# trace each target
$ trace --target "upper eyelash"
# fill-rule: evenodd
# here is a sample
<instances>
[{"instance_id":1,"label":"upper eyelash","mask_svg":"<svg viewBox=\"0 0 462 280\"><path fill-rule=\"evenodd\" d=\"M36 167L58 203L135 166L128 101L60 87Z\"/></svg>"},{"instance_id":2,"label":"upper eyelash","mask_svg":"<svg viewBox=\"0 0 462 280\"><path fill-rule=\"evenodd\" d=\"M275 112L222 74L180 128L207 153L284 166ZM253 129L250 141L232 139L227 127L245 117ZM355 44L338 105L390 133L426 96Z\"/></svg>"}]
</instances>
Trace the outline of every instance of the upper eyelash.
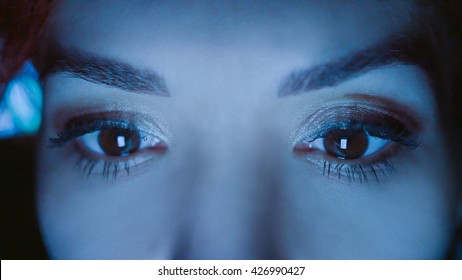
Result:
<instances>
[{"instance_id":1,"label":"upper eyelash","mask_svg":"<svg viewBox=\"0 0 462 280\"><path fill-rule=\"evenodd\" d=\"M306 142L311 142L319 138L323 138L333 129L348 129L362 131L370 136L378 137L383 139L392 141L403 145L413 149L417 148L420 144L420 139L417 135L412 133L407 130L404 126L398 129L392 127L384 123L376 124L378 123L373 124L361 121L349 121L347 122L335 122L322 127L314 132L308 137L303 140Z\"/></svg>"},{"instance_id":2,"label":"upper eyelash","mask_svg":"<svg viewBox=\"0 0 462 280\"><path fill-rule=\"evenodd\" d=\"M88 121L71 120L66 126L64 130L57 133L57 137L49 139L53 146L61 146L70 140L81 136L89 133L101 130L105 128L110 128L127 129L133 131L139 132L139 130L131 124L125 121L115 120L94 120Z\"/></svg>"},{"instance_id":3,"label":"upper eyelash","mask_svg":"<svg viewBox=\"0 0 462 280\"><path fill-rule=\"evenodd\" d=\"M312 141L318 138L323 137L332 129L358 129L372 136L376 136L396 142L400 144L411 148L415 148L419 146L420 142L419 138L405 129L404 126L399 129L395 129L385 123L377 124L373 124L361 121L347 121L345 122L334 122L325 126L311 134L305 141ZM393 166L389 160L384 159L375 164L361 163L350 163L336 162L322 158L323 164L323 174L330 176L335 172L340 180L342 175L346 176L350 182L358 179L361 184L368 181L367 173L372 174L378 183L378 173L394 172ZM116 120L92 120L88 121L70 120L63 131L59 132L55 138L49 138L54 146L61 146L70 140L86 134L106 128L112 128L127 129L135 131L140 131L136 127L126 121ZM104 160L104 165L102 174L105 179L111 178L115 179L123 168L129 176L131 166L128 161L122 162L115 162ZM82 168L84 173L90 175L98 160L86 158L82 155L78 163Z\"/></svg>"},{"instance_id":4,"label":"upper eyelash","mask_svg":"<svg viewBox=\"0 0 462 280\"><path fill-rule=\"evenodd\" d=\"M68 122L63 130L57 133L57 137L49 139L51 143L51 147L60 147L69 141L91 132L98 131L107 128L111 128L126 129L139 132L140 130L126 121L118 120L105 120L98 119L87 121L83 121L76 119ZM130 176L130 171L132 167L129 159L122 161L114 161L89 158L81 154L76 166L81 168L84 174L90 176L96 165L101 162L103 163L102 176L106 181L111 177L114 181L119 173L121 171L125 170L126 174Z\"/></svg>"},{"instance_id":5,"label":"upper eyelash","mask_svg":"<svg viewBox=\"0 0 462 280\"><path fill-rule=\"evenodd\" d=\"M333 122L316 130L303 140L303 142L311 142L319 138L324 138L333 129L355 129L363 132L370 136L377 137L391 141L403 147L414 149L420 145L420 136L407 130L404 125L397 127L393 127L385 123L371 123L364 121L351 120L343 122ZM379 174L387 175L396 171L390 159L386 158L381 159L374 163L364 163L351 160L336 161L324 158L317 159L317 164L321 166L323 171L323 175L330 177L336 177L340 180L343 175L347 178L349 183L357 181L361 184L369 182L369 175L373 176L376 182L379 183Z\"/></svg>"}]
</instances>

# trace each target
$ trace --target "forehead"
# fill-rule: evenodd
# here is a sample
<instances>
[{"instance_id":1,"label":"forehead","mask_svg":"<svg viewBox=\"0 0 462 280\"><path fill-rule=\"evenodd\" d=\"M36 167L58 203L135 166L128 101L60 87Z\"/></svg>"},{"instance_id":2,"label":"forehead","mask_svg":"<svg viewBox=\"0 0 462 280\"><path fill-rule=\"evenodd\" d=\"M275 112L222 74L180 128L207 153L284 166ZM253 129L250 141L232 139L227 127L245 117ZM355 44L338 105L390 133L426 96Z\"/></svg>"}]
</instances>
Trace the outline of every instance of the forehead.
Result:
<instances>
[{"instance_id":1,"label":"forehead","mask_svg":"<svg viewBox=\"0 0 462 280\"><path fill-rule=\"evenodd\" d=\"M286 50L301 48L313 57L336 51L340 48L346 52L378 41L392 33L397 32L410 23L411 15L415 9L411 1L247 1L147 1L99 0L93 1L63 0L55 12L51 30L60 44L74 46L93 51L104 49L107 55L117 55L121 50L146 53L150 49L175 46L180 49L182 45L215 47L220 50L238 48L268 47Z\"/></svg>"}]
</instances>

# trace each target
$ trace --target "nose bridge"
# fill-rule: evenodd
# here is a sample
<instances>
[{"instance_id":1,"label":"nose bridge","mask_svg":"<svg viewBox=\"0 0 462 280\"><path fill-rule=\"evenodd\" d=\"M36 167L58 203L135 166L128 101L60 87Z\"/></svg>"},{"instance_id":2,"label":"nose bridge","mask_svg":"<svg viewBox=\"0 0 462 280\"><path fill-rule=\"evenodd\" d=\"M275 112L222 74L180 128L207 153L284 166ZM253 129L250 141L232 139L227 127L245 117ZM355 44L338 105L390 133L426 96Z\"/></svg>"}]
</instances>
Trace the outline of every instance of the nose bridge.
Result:
<instances>
[{"instance_id":1,"label":"nose bridge","mask_svg":"<svg viewBox=\"0 0 462 280\"><path fill-rule=\"evenodd\" d=\"M206 163L202 169L194 197L195 201L192 215L190 241L188 245L188 258L201 259L208 259L223 258L228 259L269 258L271 247L272 229L271 212L275 210L271 202L277 183L275 170L264 156L267 148L263 144L262 133L256 124L247 123L258 118L240 118L229 118L215 119L215 131L203 155Z\"/></svg>"}]
</instances>

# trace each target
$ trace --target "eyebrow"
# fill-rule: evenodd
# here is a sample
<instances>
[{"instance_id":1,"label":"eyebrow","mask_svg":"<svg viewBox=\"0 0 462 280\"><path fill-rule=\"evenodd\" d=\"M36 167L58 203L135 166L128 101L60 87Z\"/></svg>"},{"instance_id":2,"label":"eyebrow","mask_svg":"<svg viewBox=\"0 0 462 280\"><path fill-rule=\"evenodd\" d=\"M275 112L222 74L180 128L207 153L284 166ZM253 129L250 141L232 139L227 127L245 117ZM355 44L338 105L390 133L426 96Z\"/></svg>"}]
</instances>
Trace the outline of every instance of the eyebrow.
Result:
<instances>
[{"instance_id":1,"label":"eyebrow","mask_svg":"<svg viewBox=\"0 0 462 280\"><path fill-rule=\"evenodd\" d=\"M164 79L154 71L146 69L140 69L126 63L111 59L75 50L69 51L58 50L54 52L47 64L46 74L64 72L73 77L80 78L93 83L105 85L121 89L125 91L144 94L149 94L168 97L170 95Z\"/></svg>"},{"instance_id":2,"label":"eyebrow","mask_svg":"<svg viewBox=\"0 0 462 280\"><path fill-rule=\"evenodd\" d=\"M335 60L306 69L291 73L289 76L281 85L278 92L279 97L294 95L327 87L332 87L348 80L362 75L370 71L384 66L401 65L414 65L427 70L432 65L429 65L430 54L427 43L420 40L416 40L408 36L403 36L398 38L394 38L368 48L348 54Z\"/></svg>"}]
</instances>

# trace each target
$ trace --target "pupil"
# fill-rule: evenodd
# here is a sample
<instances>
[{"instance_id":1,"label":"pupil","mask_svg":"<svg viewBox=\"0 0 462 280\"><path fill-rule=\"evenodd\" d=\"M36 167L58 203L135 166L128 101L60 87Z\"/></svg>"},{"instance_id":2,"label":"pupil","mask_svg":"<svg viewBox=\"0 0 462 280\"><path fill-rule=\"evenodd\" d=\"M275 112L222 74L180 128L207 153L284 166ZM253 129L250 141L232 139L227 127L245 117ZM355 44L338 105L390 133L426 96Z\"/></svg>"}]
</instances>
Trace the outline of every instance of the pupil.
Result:
<instances>
[{"instance_id":1,"label":"pupil","mask_svg":"<svg viewBox=\"0 0 462 280\"><path fill-rule=\"evenodd\" d=\"M353 159L360 158L364 154L367 149L368 145L368 137L364 132L360 131L350 130L334 129L329 131L324 140L323 144L325 149L327 153L335 157L342 159Z\"/></svg>"},{"instance_id":2,"label":"pupil","mask_svg":"<svg viewBox=\"0 0 462 280\"><path fill-rule=\"evenodd\" d=\"M98 141L101 148L105 154L112 156L125 156L138 150L141 142L140 136L138 132L130 130L124 129L110 128L101 130L98 136Z\"/></svg>"}]
</instances>

